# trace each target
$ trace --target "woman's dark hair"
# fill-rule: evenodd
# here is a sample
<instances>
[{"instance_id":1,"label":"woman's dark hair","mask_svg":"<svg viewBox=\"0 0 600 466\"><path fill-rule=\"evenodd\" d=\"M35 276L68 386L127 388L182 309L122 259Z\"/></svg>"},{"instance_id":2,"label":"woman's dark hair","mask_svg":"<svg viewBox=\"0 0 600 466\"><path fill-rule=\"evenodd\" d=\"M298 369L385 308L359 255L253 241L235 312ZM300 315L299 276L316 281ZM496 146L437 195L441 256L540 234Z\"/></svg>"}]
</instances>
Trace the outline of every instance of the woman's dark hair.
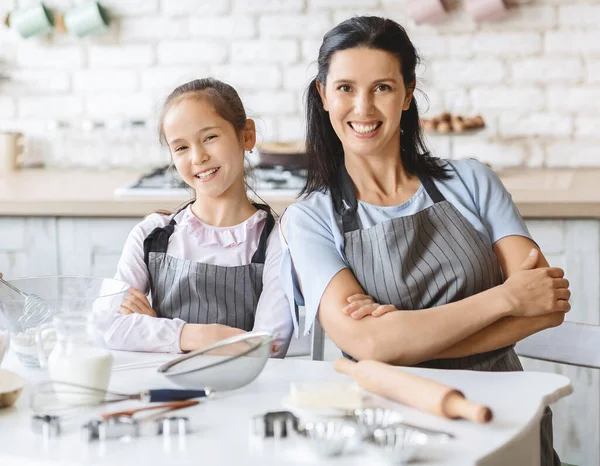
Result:
<instances>
[{"instance_id":1,"label":"woman's dark hair","mask_svg":"<svg viewBox=\"0 0 600 466\"><path fill-rule=\"evenodd\" d=\"M332 57L337 51L360 47L386 51L398 59L406 87L416 79L416 67L420 59L404 28L393 20L371 16L359 16L344 21L326 33L319 51L317 76L310 83L306 92L306 116L307 120L306 147L308 162L308 178L302 194L331 189L336 185L340 170L344 162L343 147L331 124L328 113L324 110L317 86L317 81L325 85ZM401 120L401 148L400 155L405 168L410 174L425 175L438 179L449 178L446 170L432 157L425 144L421 131L417 103L413 97L408 110L404 111Z\"/></svg>"},{"instance_id":2,"label":"woman's dark hair","mask_svg":"<svg viewBox=\"0 0 600 466\"><path fill-rule=\"evenodd\" d=\"M246 125L247 119L246 113L242 102L236 90L231 86L223 82L213 78L204 78L191 81L181 85L172 91L166 99L159 120L159 139L162 144L166 144L163 125L164 117L173 103L188 95L206 99L220 116L225 120L232 124L237 134L241 134Z\"/></svg>"}]
</instances>

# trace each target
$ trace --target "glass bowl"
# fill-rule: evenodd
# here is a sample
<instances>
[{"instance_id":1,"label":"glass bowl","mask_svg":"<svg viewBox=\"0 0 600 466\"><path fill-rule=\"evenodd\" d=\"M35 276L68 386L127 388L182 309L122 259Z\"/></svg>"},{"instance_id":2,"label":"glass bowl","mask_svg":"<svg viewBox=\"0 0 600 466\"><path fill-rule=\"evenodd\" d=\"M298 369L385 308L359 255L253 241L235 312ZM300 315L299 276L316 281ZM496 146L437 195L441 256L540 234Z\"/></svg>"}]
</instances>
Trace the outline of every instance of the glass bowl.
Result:
<instances>
[{"instance_id":1,"label":"glass bowl","mask_svg":"<svg viewBox=\"0 0 600 466\"><path fill-rule=\"evenodd\" d=\"M103 332L118 309L129 288L126 283L113 279L84 276L48 276L10 280L9 283L29 296L21 295L0 282L0 324L10 332L10 347L24 366L39 367L39 359L35 339L37 330L40 325L51 320L53 316L59 313L72 312L85 314L99 332ZM51 336L44 340L44 347L48 352L52 349L54 342Z\"/></svg>"}]
</instances>

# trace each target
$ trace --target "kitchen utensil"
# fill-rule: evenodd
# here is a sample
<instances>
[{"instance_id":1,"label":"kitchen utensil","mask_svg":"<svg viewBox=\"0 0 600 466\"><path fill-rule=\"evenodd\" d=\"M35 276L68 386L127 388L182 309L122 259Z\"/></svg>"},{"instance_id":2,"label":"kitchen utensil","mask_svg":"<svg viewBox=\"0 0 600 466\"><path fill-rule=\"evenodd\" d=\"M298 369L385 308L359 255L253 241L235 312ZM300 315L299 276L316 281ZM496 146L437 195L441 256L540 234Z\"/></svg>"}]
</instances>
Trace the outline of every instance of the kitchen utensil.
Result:
<instances>
[{"instance_id":1,"label":"kitchen utensil","mask_svg":"<svg viewBox=\"0 0 600 466\"><path fill-rule=\"evenodd\" d=\"M44 305L43 299L39 296L35 294L28 294L20 290L7 281L0 277L0 282L22 296L24 299L23 313L17 318L17 326L14 328L28 328L34 326L50 317L50 309Z\"/></svg>"},{"instance_id":2,"label":"kitchen utensil","mask_svg":"<svg viewBox=\"0 0 600 466\"><path fill-rule=\"evenodd\" d=\"M4 132L0 132L0 173L7 173L15 171L19 165L20 159L23 155L25 151L25 139L22 133Z\"/></svg>"},{"instance_id":3,"label":"kitchen utensil","mask_svg":"<svg viewBox=\"0 0 600 466\"><path fill-rule=\"evenodd\" d=\"M286 168L306 168L308 164L304 142L298 141L294 142L263 142L258 148L260 166L267 167L279 166Z\"/></svg>"},{"instance_id":4,"label":"kitchen utensil","mask_svg":"<svg viewBox=\"0 0 600 466\"><path fill-rule=\"evenodd\" d=\"M110 418L115 418L127 416L132 417L137 413L146 411L159 409L166 410L165 412L171 411L199 404L199 401L195 400L183 400L181 401L177 401L156 405L137 408L115 412L102 414L101 417L104 421Z\"/></svg>"},{"instance_id":5,"label":"kitchen utensil","mask_svg":"<svg viewBox=\"0 0 600 466\"><path fill-rule=\"evenodd\" d=\"M189 431L189 426L190 422L188 417L176 416L165 417L167 416L155 419L156 429L157 435L162 435L167 436L172 434L181 435L186 435Z\"/></svg>"},{"instance_id":6,"label":"kitchen utensil","mask_svg":"<svg viewBox=\"0 0 600 466\"><path fill-rule=\"evenodd\" d=\"M59 436L61 432L61 428L60 419L58 416L44 415L34 415L32 418L32 422L31 426L34 433L42 434L46 438L52 437Z\"/></svg>"},{"instance_id":7,"label":"kitchen utensil","mask_svg":"<svg viewBox=\"0 0 600 466\"><path fill-rule=\"evenodd\" d=\"M10 407L16 402L20 395L22 390L28 382L23 378L16 374L7 370L0 369L0 409Z\"/></svg>"},{"instance_id":8,"label":"kitchen utensil","mask_svg":"<svg viewBox=\"0 0 600 466\"><path fill-rule=\"evenodd\" d=\"M139 408L134 410L127 411L125 415L122 412L106 414L99 419L91 420L82 426L82 438L89 442L95 440L103 441L112 438L139 437L140 433L141 423L146 423L152 420L161 420L161 423L165 423L163 415L168 412L192 406L198 404L198 401L188 400L165 404L152 407ZM134 414L138 412L157 408L162 410L159 413L141 418L135 418ZM164 424L162 428L158 427L156 432L165 435ZM183 417L185 426L184 428L187 432L189 420ZM179 421L173 421L174 424L181 424ZM177 430L181 427L178 425ZM170 424L171 421L166 421Z\"/></svg>"},{"instance_id":9,"label":"kitchen utensil","mask_svg":"<svg viewBox=\"0 0 600 466\"><path fill-rule=\"evenodd\" d=\"M271 437L282 438L288 437L293 432L298 432L298 425L299 419L292 413L288 411L278 411L276 412L268 412L263 415L259 415L252 418L251 423L251 430L253 434L265 438Z\"/></svg>"},{"instance_id":10,"label":"kitchen utensil","mask_svg":"<svg viewBox=\"0 0 600 466\"><path fill-rule=\"evenodd\" d=\"M372 442L383 457L394 464L405 464L416 460L423 446L429 444L429 437L425 433L401 426L394 427L380 427L374 430Z\"/></svg>"},{"instance_id":11,"label":"kitchen utensil","mask_svg":"<svg viewBox=\"0 0 600 466\"><path fill-rule=\"evenodd\" d=\"M44 310L43 314L26 312L24 308L25 301L21 294L17 294L9 287L0 285L0 320L6 328L10 330L11 350L15 352L21 363L27 366L36 367L40 364L35 338L38 326L57 314L74 312L89 317L91 325L95 327L99 345L102 344L102 335L112 320L129 288L127 284L117 280L95 277L73 276L49 276L43 277L11 280L10 284L28 295L36 295L41 298ZM47 332L43 342L44 348L48 351L53 348L52 333Z\"/></svg>"},{"instance_id":12,"label":"kitchen utensil","mask_svg":"<svg viewBox=\"0 0 600 466\"><path fill-rule=\"evenodd\" d=\"M436 415L452 419L463 418L479 423L489 422L492 418L492 411L488 407L468 401L460 391L434 381L407 372L387 364L375 361L361 361L356 363L344 358L338 358L334 364L336 371L350 375L366 390L394 401L405 404Z\"/></svg>"},{"instance_id":13,"label":"kitchen utensil","mask_svg":"<svg viewBox=\"0 0 600 466\"><path fill-rule=\"evenodd\" d=\"M125 394L69 383L53 381L46 381L35 384L32 388L30 396L30 407L34 412L44 414L59 414L85 407L105 405L127 400L139 400L143 402L163 402L188 400L194 398L209 397L212 392L209 388L197 390L161 389L152 389L131 394Z\"/></svg>"},{"instance_id":14,"label":"kitchen utensil","mask_svg":"<svg viewBox=\"0 0 600 466\"><path fill-rule=\"evenodd\" d=\"M88 36L94 34L106 31L109 26L109 17L105 8L100 3L93 1L89 1L78 5L67 11L64 17L64 24L67 31L80 37Z\"/></svg>"},{"instance_id":15,"label":"kitchen utensil","mask_svg":"<svg viewBox=\"0 0 600 466\"><path fill-rule=\"evenodd\" d=\"M256 378L262 370L271 352L273 336L265 332L251 332L225 339L203 349L194 351L174 359L161 366L156 370L174 383L185 388L209 387L213 390L218 391L232 390L244 386Z\"/></svg>"},{"instance_id":16,"label":"kitchen utensil","mask_svg":"<svg viewBox=\"0 0 600 466\"><path fill-rule=\"evenodd\" d=\"M333 419L329 420L323 419L304 423L301 427L300 433L307 441L312 450L320 456L325 457L340 456L346 449L350 440L357 438L357 431L355 427L339 419Z\"/></svg>"},{"instance_id":17,"label":"kitchen utensil","mask_svg":"<svg viewBox=\"0 0 600 466\"><path fill-rule=\"evenodd\" d=\"M454 438L453 434L447 432L413 425L405 422L401 413L394 410L383 408L363 408L355 410L353 414L348 417L358 423L365 436L372 436L375 429L401 427L423 433L441 443L444 443Z\"/></svg>"},{"instance_id":18,"label":"kitchen utensil","mask_svg":"<svg viewBox=\"0 0 600 466\"><path fill-rule=\"evenodd\" d=\"M8 20L11 29L15 29L23 38L28 38L51 32L54 26L54 21L52 11L42 3L31 5L12 11L9 16Z\"/></svg>"}]
</instances>

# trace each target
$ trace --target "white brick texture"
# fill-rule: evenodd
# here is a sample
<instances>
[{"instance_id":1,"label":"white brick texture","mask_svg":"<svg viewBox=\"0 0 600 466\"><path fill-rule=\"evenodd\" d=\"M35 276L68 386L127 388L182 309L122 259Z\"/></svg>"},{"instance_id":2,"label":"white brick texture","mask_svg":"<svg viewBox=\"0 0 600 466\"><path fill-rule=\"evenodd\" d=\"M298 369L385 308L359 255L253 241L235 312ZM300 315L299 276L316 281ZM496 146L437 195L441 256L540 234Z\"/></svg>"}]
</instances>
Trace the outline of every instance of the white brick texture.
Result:
<instances>
[{"instance_id":1,"label":"white brick texture","mask_svg":"<svg viewBox=\"0 0 600 466\"><path fill-rule=\"evenodd\" d=\"M241 63L270 63L288 65L298 61L299 53L298 41L286 39L276 41L262 40L256 40L234 41L231 47L231 61Z\"/></svg>"},{"instance_id":2,"label":"white brick texture","mask_svg":"<svg viewBox=\"0 0 600 466\"><path fill-rule=\"evenodd\" d=\"M227 49L225 45L219 42L205 40L207 41L166 41L159 44L157 50L157 60L159 65L187 64L210 63L220 63L226 60L227 53Z\"/></svg>"},{"instance_id":3,"label":"white brick texture","mask_svg":"<svg viewBox=\"0 0 600 466\"><path fill-rule=\"evenodd\" d=\"M229 12L230 8L231 0L211 0L207 1L193 0L161 0L161 6L160 4L161 13L171 16L194 15L208 15L223 14Z\"/></svg>"},{"instance_id":4,"label":"white brick texture","mask_svg":"<svg viewBox=\"0 0 600 466\"><path fill-rule=\"evenodd\" d=\"M547 83L578 83L582 81L584 77L584 72L582 63L579 58L569 58L561 57L560 59L544 58L532 58L519 61L515 61L512 65L512 76L514 84L521 83L538 83L542 84Z\"/></svg>"},{"instance_id":5,"label":"white brick texture","mask_svg":"<svg viewBox=\"0 0 600 466\"><path fill-rule=\"evenodd\" d=\"M283 37L306 38L310 37L317 38L321 38L324 34L332 25L326 16L319 14L313 14L309 15L266 15L260 18L259 23L259 30L264 37L277 38Z\"/></svg>"},{"instance_id":6,"label":"white brick texture","mask_svg":"<svg viewBox=\"0 0 600 466\"><path fill-rule=\"evenodd\" d=\"M110 70L85 70L79 71L73 74L73 88L76 93L93 93L106 90L117 91L133 91L137 90L139 83L138 75L136 71L118 69Z\"/></svg>"},{"instance_id":7,"label":"white brick texture","mask_svg":"<svg viewBox=\"0 0 600 466\"><path fill-rule=\"evenodd\" d=\"M13 99L9 97L0 96L0 118L7 118L15 116L16 112L16 106Z\"/></svg>"},{"instance_id":8,"label":"white brick texture","mask_svg":"<svg viewBox=\"0 0 600 466\"><path fill-rule=\"evenodd\" d=\"M154 60L154 53L152 48L148 45L131 45L123 46L112 45L108 46L93 46L89 48L88 53L89 66L92 68L101 67L120 67L145 66L152 65Z\"/></svg>"},{"instance_id":9,"label":"white brick texture","mask_svg":"<svg viewBox=\"0 0 600 466\"><path fill-rule=\"evenodd\" d=\"M416 25L408 15L408 0L103 0L111 16L112 25L108 33L83 39L59 33L26 41L7 28L0 28L0 74L10 74L10 81L0 82L0 128L34 129L47 127L47 119L156 119L158 109L166 95L177 86L192 79L212 76L230 83L240 92L264 139L300 139L304 131L303 93L317 70L316 62L323 35L332 27L350 17L363 14L385 16L402 23L424 60L417 70L418 87L428 95L429 103L417 92L421 116L432 117L446 110L466 116L483 115L487 129L465 138L427 135L435 155L446 157L477 157L496 166L590 166L600 159L600 114L600 0L506 0L511 7L505 20L476 22L465 9L466 0L454 0L443 23ZM0 13L28 4L30 0L0 0ZM78 0L48 0L49 6L65 12Z\"/></svg>"},{"instance_id":10,"label":"white brick texture","mask_svg":"<svg viewBox=\"0 0 600 466\"><path fill-rule=\"evenodd\" d=\"M233 39L238 38L250 38L256 36L256 27L255 22L252 16L228 17L208 17L204 15L200 17L192 17L190 21L190 32L192 37Z\"/></svg>"}]
</instances>

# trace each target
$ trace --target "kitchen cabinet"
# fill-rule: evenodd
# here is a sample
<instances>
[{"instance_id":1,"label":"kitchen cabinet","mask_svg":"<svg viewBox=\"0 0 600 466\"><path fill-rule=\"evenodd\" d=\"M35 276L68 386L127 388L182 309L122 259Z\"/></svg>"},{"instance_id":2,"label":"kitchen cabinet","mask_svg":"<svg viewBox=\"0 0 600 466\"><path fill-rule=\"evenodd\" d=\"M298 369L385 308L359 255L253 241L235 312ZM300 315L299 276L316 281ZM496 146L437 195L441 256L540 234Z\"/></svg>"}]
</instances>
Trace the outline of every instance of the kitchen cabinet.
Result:
<instances>
[{"instance_id":1,"label":"kitchen cabinet","mask_svg":"<svg viewBox=\"0 0 600 466\"><path fill-rule=\"evenodd\" d=\"M57 231L57 222L55 218L33 217L0 217L0 271L8 278L48 275L56 274L58 270Z\"/></svg>"},{"instance_id":2,"label":"kitchen cabinet","mask_svg":"<svg viewBox=\"0 0 600 466\"><path fill-rule=\"evenodd\" d=\"M108 277L114 276L119 258L130 230L142 219L134 218L57 218L57 229L58 270L61 275L86 275Z\"/></svg>"},{"instance_id":3,"label":"kitchen cabinet","mask_svg":"<svg viewBox=\"0 0 600 466\"><path fill-rule=\"evenodd\" d=\"M119 257L129 231L142 218L136 217L115 218L57 217L0 217L0 269L8 278L54 274L80 274L110 277L114 275ZM527 224L531 233L552 265L563 267L571 284L572 298L572 309L567 316L567 320L591 324L600 325L600 219L527 219ZM564 461L576 464L600 464L600 443L597 436L600 431L600 371L523 359L525 369L563 374L571 379L575 388L574 394L561 400L554 406L555 446ZM306 358L308 337L292 342L290 354ZM340 357L341 352L330 339L326 338L324 353L326 361Z\"/></svg>"}]
</instances>

